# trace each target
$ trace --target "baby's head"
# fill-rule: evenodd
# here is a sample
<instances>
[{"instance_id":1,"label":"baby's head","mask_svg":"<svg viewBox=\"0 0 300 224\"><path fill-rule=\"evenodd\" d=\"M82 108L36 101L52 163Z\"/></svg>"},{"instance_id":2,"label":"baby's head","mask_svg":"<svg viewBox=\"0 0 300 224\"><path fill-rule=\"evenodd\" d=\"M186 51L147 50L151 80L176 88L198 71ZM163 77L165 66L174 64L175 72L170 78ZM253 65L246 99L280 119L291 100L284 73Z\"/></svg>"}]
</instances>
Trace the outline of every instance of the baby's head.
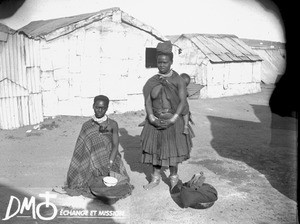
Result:
<instances>
[{"instance_id":1,"label":"baby's head","mask_svg":"<svg viewBox=\"0 0 300 224\"><path fill-rule=\"evenodd\" d=\"M184 80L186 84L186 86L188 86L190 82L191 79L189 75L185 73L183 73L179 75L184 79Z\"/></svg>"}]
</instances>

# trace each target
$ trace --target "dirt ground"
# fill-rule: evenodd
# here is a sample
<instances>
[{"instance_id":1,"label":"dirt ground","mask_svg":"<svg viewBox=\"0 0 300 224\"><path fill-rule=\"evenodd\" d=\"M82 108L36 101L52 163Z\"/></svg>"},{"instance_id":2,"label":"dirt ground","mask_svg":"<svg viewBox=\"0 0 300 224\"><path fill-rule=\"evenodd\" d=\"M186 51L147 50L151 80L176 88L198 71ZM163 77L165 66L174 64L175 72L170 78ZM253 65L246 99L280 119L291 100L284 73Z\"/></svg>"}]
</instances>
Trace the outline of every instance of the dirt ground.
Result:
<instances>
[{"instance_id":1,"label":"dirt ground","mask_svg":"<svg viewBox=\"0 0 300 224\"><path fill-rule=\"evenodd\" d=\"M193 140L194 146L191 153L191 158L179 166L179 175L183 182L189 181L193 174L203 171L206 177L206 182L214 186L218 192L218 199L212 207L205 209L182 208L170 195L167 178L169 174L168 170L164 170L163 181L158 187L149 191L145 191L142 186L148 182L151 171L150 167L140 163L140 138L141 128L137 126L145 117L144 111L109 115L118 122L120 130L120 151L134 187L132 195L113 204L107 205L96 199L85 198L81 196L74 197L52 192L53 187L64 185L67 172L74 148L82 123L89 118L83 117L61 116L46 119L40 126L28 126L13 130L0 130L0 223L173 223L188 224L205 223L232 224L237 223L250 224L287 224L298 223L297 214L297 123L295 118L283 118L271 113L267 103L274 86L263 85L261 93L223 98L194 100L189 101L195 125L193 127L196 136ZM40 207L38 205L46 201L38 194L43 194L48 191L57 198L50 199L58 209L57 215L47 222L38 217L34 219L33 214L38 214ZM77 211L110 211L119 212L119 217L84 215L71 216L62 212L63 209ZM17 202L31 197L35 198L35 212L25 208L23 214ZM39 217L50 217L54 212L48 209ZM15 197L10 210L8 209L11 196ZM4 221L6 215L12 215L10 219Z\"/></svg>"}]
</instances>

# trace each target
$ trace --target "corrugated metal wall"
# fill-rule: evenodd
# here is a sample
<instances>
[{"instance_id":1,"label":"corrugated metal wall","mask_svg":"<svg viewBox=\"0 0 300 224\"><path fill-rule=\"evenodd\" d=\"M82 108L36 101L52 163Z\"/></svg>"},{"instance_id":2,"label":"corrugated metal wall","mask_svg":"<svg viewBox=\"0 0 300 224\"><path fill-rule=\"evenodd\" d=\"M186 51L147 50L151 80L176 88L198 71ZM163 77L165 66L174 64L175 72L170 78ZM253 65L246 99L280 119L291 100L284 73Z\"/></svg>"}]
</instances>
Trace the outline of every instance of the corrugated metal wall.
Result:
<instances>
[{"instance_id":1,"label":"corrugated metal wall","mask_svg":"<svg viewBox=\"0 0 300 224\"><path fill-rule=\"evenodd\" d=\"M0 123L0 129L12 129L27 125L36 124L43 121L42 100L40 85L40 51L39 42L31 40L22 35L17 34L11 35L9 34L6 42L0 42Z\"/></svg>"}]
</instances>

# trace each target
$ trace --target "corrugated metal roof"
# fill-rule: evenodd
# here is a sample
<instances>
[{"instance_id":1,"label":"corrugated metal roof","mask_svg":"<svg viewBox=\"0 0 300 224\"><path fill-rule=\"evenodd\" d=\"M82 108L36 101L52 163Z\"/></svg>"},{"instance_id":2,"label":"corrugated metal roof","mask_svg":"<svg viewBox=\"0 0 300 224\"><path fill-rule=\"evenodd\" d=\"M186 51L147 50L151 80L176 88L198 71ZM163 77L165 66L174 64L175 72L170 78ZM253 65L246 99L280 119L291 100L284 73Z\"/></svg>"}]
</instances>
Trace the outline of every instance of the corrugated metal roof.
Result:
<instances>
[{"instance_id":1,"label":"corrugated metal roof","mask_svg":"<svg viewBox=\"0 0 300 224\"><path fill-rule=\"evenodd\" d=\"M179 37L182 38L187 38L196 45L199 50L203 52L203 54L207 56L210 61L214 63L231 62L254 61L260 61L263 59L235 35L223 34L184 34Z\"/></svg>"},{"instance_id":2,"label":"corrugated metal roof","mask_svg":"<svg viewBox=\"0 0 300 224\"><path fill-rule=\"evenodd\" d=\"M111 9L107 9L96 12L83 14L69 17L59 18L55 19L47 20L34 21L23 27L17 31L25 34L30 37L35 38L42 37L54 31L67 26L78 23L79 22L90 18L96 16L107 13L112 13L115 11L121 10L118 8L109 8Z\"/></svg>"},{"instance_id":3,"label":"corrugated metal roof","mask_svg":"<svg viewBox=\"0 0 300 224\"><path fill-rule=\"evenodd\" d=\"M272 41L263 40L249 39L244 38L240 38L241 40L253 49L285 49L285 43Z\"/></svg>"},{"instance_id":4,"label":"corrugated metal roof","mask_svg":"<svg viewBox=\"0 0 300 224\"><path fill-rule=\"evenodd\" d=\"M15 32L16 31L7 26L1 23L0 24L0 32L6 33L10 34Z\"/></svg>"},{"instance_id":5,"label":"corrugated metal roof","mask_svg":"<svg viewBox=\"0 0 300 224\"><path fill-rule=\"evenodd\" d=\"M6 42L8 38L8 35L11 34L15 33L16 31L1 23L0 24L0 42Z\"/></svg>"},{"instance_id":6,"label":"corrugated metal roof","mask_svg":"<svg viewBox=\"0 0 300 224\"><path fill-rule=\"evenodd\" d=\"M166 38L160 34L153 28L139 21L126 13L122 11L118 7L114 7L96 12L84 14L68 17L49 20L34 21L23 27L18 30L18 32L23 33L29 37L35 39L39 39L43 38L47 40L56 38L62 35L67 34L81 27L85 26L94 22L102 19L108 16L112 16L115 12L121 12L121 21L145 31L155 36L161 40L166 40Z\"/></svg>"}]
</instances>

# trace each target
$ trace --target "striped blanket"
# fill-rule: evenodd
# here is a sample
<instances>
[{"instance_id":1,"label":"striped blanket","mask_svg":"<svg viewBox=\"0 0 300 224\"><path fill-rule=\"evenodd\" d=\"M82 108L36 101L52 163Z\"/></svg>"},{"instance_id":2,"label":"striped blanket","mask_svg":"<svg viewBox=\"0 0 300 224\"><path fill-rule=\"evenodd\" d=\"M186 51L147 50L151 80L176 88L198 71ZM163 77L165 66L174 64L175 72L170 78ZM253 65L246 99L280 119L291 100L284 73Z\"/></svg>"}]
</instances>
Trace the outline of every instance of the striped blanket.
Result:
<instances>
[{"instance_id":1,"label":"striped blanket","mask_svg":"<svg viewBox=\"0 0 300 224\"><path fill-rule=\"evenodd\" d=\"M99 125L91 119L86 122L83 125L76 143L75 149L71 161L67 175L67 184L66 188L74 190L81 193L84 192L89 192L89 188L92 183L98 178L102 176L107 176L109 171L107 167L108 167L109 163L109 159L112 148L112 132L107 132L103 133L99 132ZM129 182L129 178L123 163L121 157L120 153L118 151L113 165L111 171L118 173L125 177Z\"/></svg>"}]
</instances>

